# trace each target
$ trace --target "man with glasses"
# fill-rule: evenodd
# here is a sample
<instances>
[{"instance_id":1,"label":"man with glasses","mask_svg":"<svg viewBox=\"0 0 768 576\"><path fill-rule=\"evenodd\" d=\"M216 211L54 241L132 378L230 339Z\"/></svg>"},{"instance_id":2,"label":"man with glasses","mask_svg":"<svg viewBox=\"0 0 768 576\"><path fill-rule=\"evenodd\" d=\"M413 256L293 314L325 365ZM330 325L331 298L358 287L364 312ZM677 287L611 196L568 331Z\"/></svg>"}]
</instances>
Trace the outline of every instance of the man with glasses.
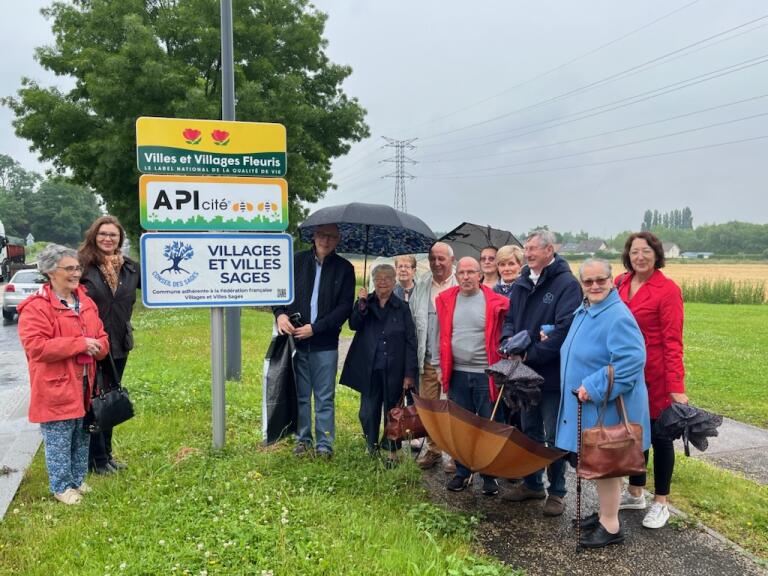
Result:
<instances>
[{"instance_id":1,"label":"man with glasses","mask_svg":"<svg viewBox=\"0 0 768 576\"><path fill-rule=\"evenodd\" d=\"M273 307L278 333L293 335L296 346L294 361L298 408L297 421L297 444L293 452L298 456L311 454L314 446L318 456L329 459L332 455L335 436L335 384L338 361L338 345L341 328L350 316L354 299L355 275L353 265L335 252L340 240L339 226L332 224L318 227L314 232L312 249L299 252L294 256L294 301L290 305ZM315 439L312 434L312 396L314 395Z\"/></svg>"},{"instance_id":2,"label":"man with glasses","mask_svg":"<svg viewBox=\"0 0 768 576\"><path fill-rule=\"evenodd\" d=\"M502 340L526 330L532 341L520 359L544 378L540 403L522 413L522 431L533 440L554 447L560 395L560 349L569 329L575 311L582 301L582 291L567 262L554 252L555 234L542 229L531 232L524 245L525 266L510 291L510 307L503 327ZM564 512L565 480L565 461L561 459L551 464L547 471L549 490L545 490L542 470L533 473L506 495L506 500L523 501L531 499L547 499L542 512L547 516L557 516ZM545 338L540 337L544 325L554 326Z\"/></svg>"}]
</instances>

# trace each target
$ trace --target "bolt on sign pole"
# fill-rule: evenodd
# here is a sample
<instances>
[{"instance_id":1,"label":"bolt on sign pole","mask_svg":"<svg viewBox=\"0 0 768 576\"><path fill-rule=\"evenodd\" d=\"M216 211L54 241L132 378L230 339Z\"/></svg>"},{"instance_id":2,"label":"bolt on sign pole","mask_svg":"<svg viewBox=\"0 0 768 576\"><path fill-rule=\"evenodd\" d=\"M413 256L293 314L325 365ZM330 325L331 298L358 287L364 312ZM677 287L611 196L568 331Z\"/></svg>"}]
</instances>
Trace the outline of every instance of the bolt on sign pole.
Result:
<instances>
[{"instance_id":1,"label":"bolt on sign pole","mask_svg":"<svg viewBox=\"0 0 768 576\"><path fill-rule=\"evenodd\" d=\"M221 48L222 70L222 120L229 121L235 121L234 70L232 0L221 0ZM241 377L242 356L241 351L241 310L238 306L225 309L225 355L226 379L239 381Z\"/></svg>"},{"instance_id":2,"label":"bolt on sign pole","mask_svg":"<svg viewBox=\"0 0 768 576\"><path fill-rule=\"evenodd\" d=\"M213 446L217 450L223 448L225 443L225 408L226 404L225 395L224 328L225 310L221 307L213 307L211 311L211 358L212 380L212 412ZM232 9L231 0L221 0L220 15L221 33L222 73L222 120L234 120L234 93L232 71L233 67L232 56ZM239 347L239 317L237 330Z\"/></svg>"}]
</instances>

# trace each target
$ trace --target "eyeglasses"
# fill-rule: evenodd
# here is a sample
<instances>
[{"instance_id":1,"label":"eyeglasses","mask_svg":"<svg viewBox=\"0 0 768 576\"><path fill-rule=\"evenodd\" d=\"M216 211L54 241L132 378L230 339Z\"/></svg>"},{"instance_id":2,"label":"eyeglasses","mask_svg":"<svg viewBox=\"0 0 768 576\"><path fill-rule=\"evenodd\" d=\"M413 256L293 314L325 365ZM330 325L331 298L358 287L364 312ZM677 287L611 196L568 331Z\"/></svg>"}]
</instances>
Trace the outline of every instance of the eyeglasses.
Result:
<instances>
[{"instance_id":1,"label":"eyeglasses","mask_svg":"<svg viewBox=\"0 0 768 576\"><path fill-rule=\"evenodd\" d=\"M65 271L68 273L82 272L83 268L82 267L78 265L79 266L73 266L57 267L57 269L60 269Z\"/></svg>"},{"instance_id":2,"label":"eyeglasses","mask_svg":"<svg viewBox=\"0 0 768 576\"><path fill-rule=\"evenodd\" d=\"M581 282L585 287L591 287L594 283L602 287L606 282L610 280L610 275L605 277L601 277L586 279L582 279Z\"/></svg>"},{"instance_id":3,"label":"eyeglasses","mask_svg":"<svg viewBox=\"0 0 768 576\"><path fill-rule=\"evenodd\" d=\"M317 239L328 240L337 240L341 237L337 234L327 233L318 232L314 234Z\"/></svg>"},{"instance_id":4,"label":"eyeglasses","mask_svg":"<svg viewBox=\"0 0 768 576\"><path fill-rule=\"evenodd\" d=\"M496 257L494 256L481 256L480 259L480 261L494 262L496 259Z\"/></svg>"},{"instance_id":5,"label":"eyeglasses","mask_svg":"<svg viewBox=\"0 0 768 576\"><path fill-rule=\"evenodd\" d=\"M119 238L119 234L115 233L98 232L97 235L99 237L113 239Z\"/></svg>"}]
</instances>

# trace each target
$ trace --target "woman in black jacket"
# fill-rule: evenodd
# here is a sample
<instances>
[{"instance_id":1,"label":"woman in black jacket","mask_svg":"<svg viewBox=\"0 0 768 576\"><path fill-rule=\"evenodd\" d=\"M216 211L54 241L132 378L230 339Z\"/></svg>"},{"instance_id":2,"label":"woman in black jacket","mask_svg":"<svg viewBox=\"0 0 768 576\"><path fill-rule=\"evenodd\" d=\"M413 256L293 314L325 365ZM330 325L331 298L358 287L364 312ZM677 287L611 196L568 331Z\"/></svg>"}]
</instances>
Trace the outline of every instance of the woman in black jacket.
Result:
<instances>
[{"instance_id":1,"label":"woman in black jacket","mask_svg":"<svg viewBox=\"0 0 768 576\"><path fill-rule=\"evenodd\" d=\"M359 290L359 298L353 309L349 324L356 333L346 358L340 382L360 392L361 398L359 417L366 440L368 452L373 455L377 453L380 446L388 451L387 466L393 466L396 462L396 451L401 445L384 437L379 444L380 425L383 411L385 418L389 410L397 405L404 390L414 387L418 373L417 359L417 345L415 327L408 305L393 294L395 283L395 269L390 265L385 264L377 266L373 273L375 291L369 295L364 287Z\"/></svg>"},{"instance_id":2,"label":"woman in black jacket","mask_svg":"<svg viewBox=\"0 0 768 576\"><path fill-rule=\"evenodd\" d=\"M85 239L79 249L78 254L83 270L80 282L85 285L88 295L97 305L100 318L109 337L111 352L120 381L126 365L129 352L133 347L132 327L130 321L137 291L140 286L140 269L136 262L123 255L121 250L125 240L125 231L114 216L102 216L94 221L86 233ZM112 456L112 429L90 434L89 469L96 474L109 474L126 467L124 463L114 460ZM113 372L108 360L104 363L103 372L107 378Z\"/></svg>"}]
</instances>

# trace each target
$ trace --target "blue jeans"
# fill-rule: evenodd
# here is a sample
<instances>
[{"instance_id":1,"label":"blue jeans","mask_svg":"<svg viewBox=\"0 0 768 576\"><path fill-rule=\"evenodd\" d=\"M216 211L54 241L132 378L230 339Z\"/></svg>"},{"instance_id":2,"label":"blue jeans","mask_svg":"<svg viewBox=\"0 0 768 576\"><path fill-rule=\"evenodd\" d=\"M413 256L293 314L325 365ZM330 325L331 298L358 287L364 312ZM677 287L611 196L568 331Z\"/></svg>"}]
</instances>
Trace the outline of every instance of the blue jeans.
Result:
<instances>
[{"instance_id":1,"label":"blue jeans","mask_svg":"<svg viewBox=\"0 0 768 576\"><path fill-rule=\"evenodd\" d=\"M301 350L297 348L294 358L294 368L296 381L298 410L296 440L309 446L313 446L312 429L312 410L311 399L314 394L315 432L317 450L321 452L332 452L335 435L335 415L334 411L335 383L338 360L338 350Z\"/></svg>"},{"instance_id":2,"label":"blue jeans","mask_svg":"<svg viewBox=\"0 0 768 576\"><path fill-rule=\"evenodd\" d=\"M554 447L557 421L560 402L560 391L555 391L546 390L542 392L540 404L522 413L522 431L530 438L539 443L545 443L550 447ZM551 464L547 469L547 474L550 486L548 491L550 495L562 497L566 494L565 473L565 460L561 458ZM535 472L524 478L524 485L532 490L539 491L544 490L543 469Z\"/></svg>"},{"instance_id":3,"label":"blue jeans","mask_svg":"<svg viewBox=\"0 0 768 576\"><path fill-rule=\"evenodd\" d=\"M484 373L476 373L453 370L451 377L448 395L449 399L471 412L483 418L489 419L493 411L493 405L490 400L488 376ZM454 460L456 467L456 475L462 478L468 478L471 474L471 470L457 460ZM480 474L482 478L492 478L494 477Z\"/></svg>"},{"instance_id":4,"label":"blue jeans","mask_svg":"<svg viewBox=\"0 0 768 576\"><path fill-rule=\"evenodd\" d=\"M69 488L78 488L84 481L87 471L88 463L89 435L83 428L83 418L78 418L58 421L46 422L40 424L45 450L45 458L49 479L49 487L51 492L55 494L61 494Z\"/></svg>"}]
</instances>

